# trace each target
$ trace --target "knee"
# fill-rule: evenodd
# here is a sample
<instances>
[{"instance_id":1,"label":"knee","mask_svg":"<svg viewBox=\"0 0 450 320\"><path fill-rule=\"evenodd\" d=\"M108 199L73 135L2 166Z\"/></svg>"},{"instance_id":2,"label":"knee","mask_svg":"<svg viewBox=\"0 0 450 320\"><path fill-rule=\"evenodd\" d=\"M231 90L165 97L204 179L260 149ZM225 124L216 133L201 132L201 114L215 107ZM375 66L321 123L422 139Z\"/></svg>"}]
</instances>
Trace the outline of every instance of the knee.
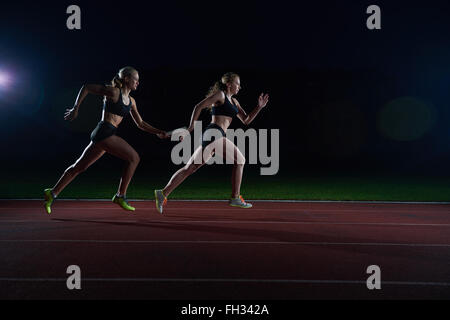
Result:
<instances>
[{"instance_id":1,"label":"knee","mask_svg":"<svg viewBox=\"0 0 450 320\"><path fill-rule=\"evenodd\" d=\"M140 161L140 156L136 153L134 153L130 156L129 161L129 162L135 165L139 165L138 164Z\"/></svg>"}]
</instances>

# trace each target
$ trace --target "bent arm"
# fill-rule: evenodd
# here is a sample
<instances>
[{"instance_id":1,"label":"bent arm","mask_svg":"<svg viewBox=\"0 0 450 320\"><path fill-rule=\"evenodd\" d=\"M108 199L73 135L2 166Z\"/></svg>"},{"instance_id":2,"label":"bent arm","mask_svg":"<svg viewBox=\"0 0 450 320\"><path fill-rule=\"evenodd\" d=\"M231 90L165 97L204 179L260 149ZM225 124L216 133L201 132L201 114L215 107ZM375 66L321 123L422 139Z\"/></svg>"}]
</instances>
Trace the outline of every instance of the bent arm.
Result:
<instances>
[{"instance_id":1,"label":"bent arm","mask_svg":"<svg viewBox=\"0 0 450 320\"><path fill-rule=\"evenodd\" d=\"M81 104L86 97L88 93L94 94L101 95L112 98L118 94L118 89L114 87L110 86L91 84L86 84L88 85L83 85L79 92L74 105L72 108L66 110L64 117L65 120L69 120L71 121L78 117L78 111Z\"/></svg>"},{"instance_id":2,"label":"bent arm","mask_svg":"<svg viewBox=\"0 0 450 320\"><path fill-rule=\"evenodd\" d=\"M116 94L117 88L110 86L101 85L93 84L85 84L87 85L83 85L79 92L75 102L74 107L75 109L79 109L80 106L83 101L89 93L93 94L100 95L112 98Z\"/></svg>"},{"instance_id":3,"label":"bent arm","mask_svg":"<svg viewBox=\"0 0 450 320\"><path fill-rule=\"evenodd\" d=\"M138 128L144 131L154 134L160 134L164 135L165 131L156 128L152 126L143 120L139 113L134 99L130 97L132 100L131 115Z\"/></svg>"},{"instance_id":4,"label":"bent arm","mask_svg":"<svg viewBox=\"0 0 450 320\"><path fill-rule=\"evenodd\" d=\"M267 94L265 95L261 94L258 100L258 104L257 105L250 113L251 114L247 114L236 99L233 99L235 103L239 110L238 113L237 117L241 120L243 124L248 125L255 119L258 114L267 104L269 96Z\"/></svg>"},{"instance_id":5,"label":"bent arm","mask_svg":"<svg viewBox=\"0 0 450 320\"><path fill-rule=\"evenodd\" d=\"M188 126L188 131L192 132L194 128L194 124L198 119L200 115L202 110L213 105L217 102L221 100L224 100L225 97L223 92L218 92L213 95L204 99L195 106L193 111L192 114L189 127Z\"/></svg>"},{"instance_id":6,"label":"bent arm","mask_svg":"<svg viewBox=\"0 0 450 320\"><path fill-rule=\"evenodd\" d=\"M236 104L238 107L239 111L237 116L241 121L243 124L248 125L255 119L258 114L263 108L264 107L257 106L249 113L251 114L247 114L243 109L237 102Z\"/></svg>"}]
</instances>

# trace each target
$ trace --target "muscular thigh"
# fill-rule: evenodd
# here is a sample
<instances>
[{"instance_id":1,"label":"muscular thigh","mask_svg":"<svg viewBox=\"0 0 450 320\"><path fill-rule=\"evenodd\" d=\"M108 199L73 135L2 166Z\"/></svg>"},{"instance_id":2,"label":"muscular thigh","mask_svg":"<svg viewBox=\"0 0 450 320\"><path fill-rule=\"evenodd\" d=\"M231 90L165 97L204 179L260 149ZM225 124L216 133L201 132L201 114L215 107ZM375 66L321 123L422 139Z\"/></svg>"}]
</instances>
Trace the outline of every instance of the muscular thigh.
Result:
<instances>
[{"instance_id":1,"label":"muscular thigh","mask_svg":"<svg viewBox=\"0 0 450 320\"><path fill-rule=\"evenodd\" d=\"M224 137L215 141L209 145L211 151L221 155L227 164L245 164L245 158L235 144L227 138Z\"/></svg>"},{"instance_id":2,"label":"muscular thigh","mask_svg":"<svg viewBox=\"0 0 450 320\"><path fill-rule=\"evenodd\" d=\"M105 152L101 147L96 144L91 142L85 149L79 159L75 162L75 166L85 169L87 168L93 163L101 157Z\"/></svg>"},{"instance_id":3,"label":"muscular thigh","mask_svg":"<svg viewBox=\"0 0 450 320\"><path fill-rule=\"evenodd\" d=\"M121 159L128 161L139 159L137 152L123 139L119 137L114 135L107 138L99 142L98 141L98 145L102 147L106 152L111 154Z\"/></svg>"}]
</instances>

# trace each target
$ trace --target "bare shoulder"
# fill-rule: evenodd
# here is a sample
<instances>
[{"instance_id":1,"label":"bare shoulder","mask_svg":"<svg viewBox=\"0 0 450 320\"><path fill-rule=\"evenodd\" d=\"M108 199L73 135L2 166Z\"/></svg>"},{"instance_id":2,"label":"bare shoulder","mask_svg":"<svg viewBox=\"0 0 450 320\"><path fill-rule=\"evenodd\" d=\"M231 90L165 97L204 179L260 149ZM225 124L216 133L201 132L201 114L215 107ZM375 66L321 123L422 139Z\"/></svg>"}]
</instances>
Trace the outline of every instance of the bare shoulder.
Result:
<instances>
[{"instance_id":1,"label":"bare shoulder","mask_svg":"<svg viewBox=\"0 0 450 320\"><path fill-rule=\"evenodd\" d=\"M120 93L120 89L111 85L105 84L104 85L105 89L110 92L115 94L119 94Z\"/></svg>"},{"instance_id":2,"label":"bare shoulder","mask_svg":"<svg viewBox=\"0 0 450 320\"><path fill-rule=\"evenodd\" d=\"M218 91L215 93L214 93L213 97L218 100L225 99L225 95L223 91L220 90Z\"/></svg>"},{"instance_id":3,"label":"bare shoulder","mask_svg":"<svg viewBox=\"0 0 450 320\"><path fill-rule=\"evenodd\" d=\"M103 95L104 95L108 98L115 101L118 100L120 92L119 88L108 85L104 84L106 85L103 85L104 89Z\"/></svg>"},{"instance_id":4,"label":"bare shoulder","mask_svg":"<svg viewBox=\"0 0 450 320\"><path fill-rule=\"evenodd\" d=\"M218 101L220 103L218 104L223 104L225 101L225 95L223 91L219 90L212 96L211 97L213 100L215 105Z\"/></svg>"}]
</instances>

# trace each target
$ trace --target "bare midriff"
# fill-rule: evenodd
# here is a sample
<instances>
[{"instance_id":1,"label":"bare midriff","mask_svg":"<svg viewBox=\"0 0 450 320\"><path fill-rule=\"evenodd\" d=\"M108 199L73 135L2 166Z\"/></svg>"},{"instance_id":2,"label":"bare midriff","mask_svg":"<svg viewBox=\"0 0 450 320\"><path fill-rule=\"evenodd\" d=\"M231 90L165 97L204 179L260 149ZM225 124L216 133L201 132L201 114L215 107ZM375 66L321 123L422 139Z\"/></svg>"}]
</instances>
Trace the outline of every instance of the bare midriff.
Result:
<instances>
[{"instance_id":1,"label":"bare midriff","mask_svg":"<svg viewBox=\"0 0 450 320\"><path fill-rule=\"evenodd\" d=\"M227 129L230 125L232 121L232 118L227 116L217 115L218 116L214 115L212 117L211 123L215 124L219 126L226 132Z\"/></svg>"},{"instance_id":2,"label":"bare midriff","mask_svg":"<svg viewBox=\"0 0 450 320\"><path fill-rule=\"evenodd\" d=\"M124 118L120 116L112 113L103 111L102 116L102 121L105 121L111 123L113 126L118 127L121 122L123 119Z\"/></svg>"}]
</instances>

